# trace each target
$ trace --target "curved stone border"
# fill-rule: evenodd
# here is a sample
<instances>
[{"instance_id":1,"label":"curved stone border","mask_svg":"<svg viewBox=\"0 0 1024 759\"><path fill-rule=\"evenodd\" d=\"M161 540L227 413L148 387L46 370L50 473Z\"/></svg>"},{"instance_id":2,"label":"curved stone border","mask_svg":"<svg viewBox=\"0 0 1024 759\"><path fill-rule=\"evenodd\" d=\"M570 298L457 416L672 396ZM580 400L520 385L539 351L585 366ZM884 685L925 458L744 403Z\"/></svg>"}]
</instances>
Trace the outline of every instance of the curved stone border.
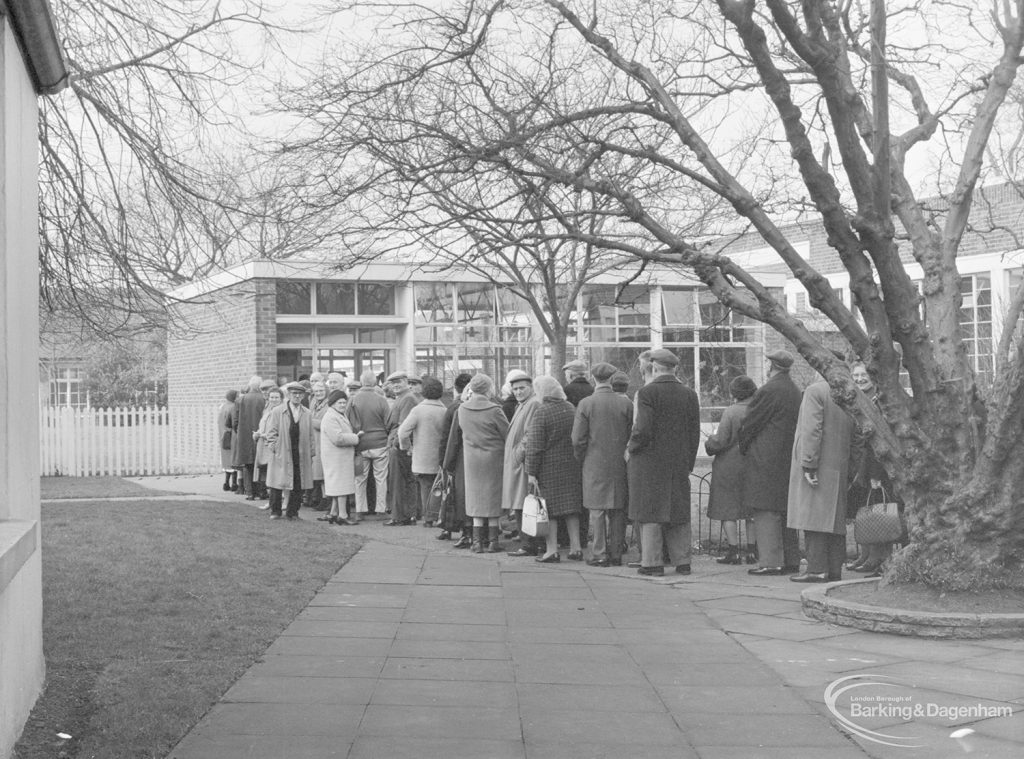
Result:
<instances>
[{"instance_id":1,"label":"curved stone border","mask_svg":"<svg viewBox=\"0 0 1024 759\"><path fill-rule=\"evenodd\" d=\"M927 612L868 605L843 599L829 594L837 587L854 583L878 583L878 579L862 579L808 588L801 592L802 609L807 616L828 623L871 631L930 638L955 638L966 639L1024 637L1024 613L961 614L942 612Z\"/></svg>"}]
</instances>

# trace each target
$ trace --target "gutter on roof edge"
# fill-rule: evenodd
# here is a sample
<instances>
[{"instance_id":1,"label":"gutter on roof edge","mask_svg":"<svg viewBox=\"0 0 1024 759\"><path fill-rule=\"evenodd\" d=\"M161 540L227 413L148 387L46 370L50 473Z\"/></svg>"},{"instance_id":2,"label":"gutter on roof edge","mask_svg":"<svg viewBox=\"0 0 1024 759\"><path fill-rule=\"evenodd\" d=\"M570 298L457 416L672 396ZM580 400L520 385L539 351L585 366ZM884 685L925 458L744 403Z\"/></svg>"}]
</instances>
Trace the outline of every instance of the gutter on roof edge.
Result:
<instances>
[{"instance_id":1,"label":"gutter on roof edge","mask_svg":"<svg viewBox=\"0 0 1024 759\"><path fill-rule=\"evenodd\" d=\"M0 11L10 19L12 30L17 41L35 90L39 94L54 94L66 88L69 74L65 64L51 9L47 0L0 0Z\"/></svg>"}]
</instances>

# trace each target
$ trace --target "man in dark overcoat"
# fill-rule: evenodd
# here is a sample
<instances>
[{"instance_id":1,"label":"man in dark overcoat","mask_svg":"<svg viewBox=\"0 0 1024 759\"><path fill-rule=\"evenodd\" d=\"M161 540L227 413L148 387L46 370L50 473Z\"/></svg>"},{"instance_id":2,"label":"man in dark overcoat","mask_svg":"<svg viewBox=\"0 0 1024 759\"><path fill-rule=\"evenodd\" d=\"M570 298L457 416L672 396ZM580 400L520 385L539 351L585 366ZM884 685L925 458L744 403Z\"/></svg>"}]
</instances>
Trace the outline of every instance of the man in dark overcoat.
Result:
<instances>
[{"instance_id":1,"label":"man in dark overcoat","mask_svg":"<svg viewBox=\"0 0 1024 759\"><path fill-rule=\"evenodd\" d=\"M759 567L747 571L753 575L777 575L799 571L799 540L797 532L786 527L785 523L788 505L789 475L794 438L801 401L801 393L789 375L795 357L787 351L779 350L768 354L769 378L755 393L738 433L739 448L744 458L743 507L753 512Z\"/></svg>"},{"instance_id":2,"label":"man in dark overcoat","mask_svg":"<svg viewBox=\"0 0 1024 759\"><path fill-rule=\"evenodd\" d=\"M241 470L243 479L242 490L246 496L254 496L253 477L255 463L256 441L253 434L258 430L265 405L265 399L260 388L262 381L260 376L253 376L249 382L247 392L237 400L233 412L232 425L235 435L235 446L233 452L233 466Z\"/></svg>"},{"instance_id":3,"label":"man in dark overcoat","mask_svg":"<svg viewBox=\"0 0 1024 759\"><path fill-rule=\"evenodd\" d=\"M663 575L663 546L667 546L670 560L679 574L690 574L690 492L689 475L695 463L700 436L699 402L696 393L681 382L674 374L680 360L671 351L660 349L650 352L653 379L637 392L635 417L628 447L629 517L640 523L641 563L637 573L645 575Z\"/></svg>"},{"instance_id":4,"label":"man in dark overcoat","mask_svg":"<svg viewBox=\"0 0 1024 759\"><path fill-rule=\"evenodd\" d=\"M621 555L625 532L625 515L628 504L628 485L624 454L630 437L633 420L633 405L629 399L614 392L610 381L617 371L616 367L607 363L599 363L592 368L592 375L595 381L595 392L581 401L577 409L572 432L572 440L575 456L582 464L584 506L589 510L592 551L587 563L597 567L621 566Z\"/></svg>"},{"instance_id":5,"label":"man in dark overcoat","mask_svg":"<svg viewBox=\"0 0 1024 759\"><path fill-rule=\"evenodd\" d=\"M401 451L398 438L398 429L418 402L410 386L408 373L397 370L388 376L387 383L396 398L390 409L386 423L388 434L389 462L388 471L388 501L391 507L391 519L385 522L386 526L414 525L420 510L418 483L412 470L411 451Z\"/></svg>"}]
</instances>

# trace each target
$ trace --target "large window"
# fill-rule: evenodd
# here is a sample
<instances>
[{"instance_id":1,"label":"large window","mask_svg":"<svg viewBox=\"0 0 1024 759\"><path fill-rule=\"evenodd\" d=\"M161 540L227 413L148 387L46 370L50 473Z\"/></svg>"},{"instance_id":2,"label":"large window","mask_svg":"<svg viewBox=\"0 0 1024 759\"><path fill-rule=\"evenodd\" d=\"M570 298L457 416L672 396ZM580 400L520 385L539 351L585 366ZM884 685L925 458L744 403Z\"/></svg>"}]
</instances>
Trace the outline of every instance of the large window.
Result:
<instances>
[{"instance_id":1,"label":"large window","mask_svg":"<svg viewBox=\"0 0 1024 759\"><path fill-rule=\"evenodd\" d=\"M615 285L590 285L583 289L581 311L584 342L591 343L650 342L650 295L647 287L633 286L622 288Z\"/></svg>"},{"instance_id":2,"label":"large window","mask_svg":"<svg viewBox=\"0 0 1024 759\"><path fill-rule=\"evenodd\" d=\"M974 274L961 276L961 296L960 323L963 329L964 342L970 360L979 382L983 385L990 381L993 365L992 300L991 280L988 274Z\"/></svg>"},{"instance_id":3,"label":"large window","mask_svg":"<svg viewBox=\"0 0 1024 759\"><path fill-rule=\"evenodd\" d=\"M277 281L276 308L278 314L289 315L305 315L310 314L327 315L391 316L395 314L395 288L394 284L338 282L305 282Z\"/></svg>"},{"instance_id":4,"label":"large window","mask_svg":"<svg viewBox=\"0 0 1024 759\"><path fill-rule=\"evenodd\" d=\"M49 401L51 406L67 406L75 408L83 408L88 406L89 401L87 388L84 379L84 372L77 368L59 368L54 370L49 385Z\"/></svg>"}]
</instances>

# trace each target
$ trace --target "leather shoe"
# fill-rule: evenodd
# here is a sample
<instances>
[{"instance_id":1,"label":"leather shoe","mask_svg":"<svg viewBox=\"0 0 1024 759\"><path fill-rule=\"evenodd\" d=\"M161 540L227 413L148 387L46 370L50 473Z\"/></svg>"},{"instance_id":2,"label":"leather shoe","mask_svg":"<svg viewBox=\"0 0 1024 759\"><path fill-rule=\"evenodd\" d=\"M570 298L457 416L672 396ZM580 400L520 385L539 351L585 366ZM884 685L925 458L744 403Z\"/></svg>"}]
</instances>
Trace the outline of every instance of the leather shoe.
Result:
<instances>
[{"instance_id":1,"label":"leather shoe","mask_svg":"<svg viewBox=\"0 0 1024 759\"><path fill-rule=\"evenodd\" d=\"M687 564L683 565L677 565L675 570L677 574L684 575L691 575L691 565Z\"/></svg>"},{"instance_id":2,"label":"leather shoe","mask_svg":"<svg viewBox=\"0 0 1024 759\"><path fill-rule=\"evenodd\" d=\"M451 540L451 532L446 530L439 533L436 537L437 540Z\"/></svg>"},{"instance_id":3,"label":"leather shoe","mask_svg":"<svg viewBox=\"0 0 1024 759\"><path fill-rule=\"evenodd\" d=\"M800 573L800 565L784 565L782 568L782 574L796 574Z\"/></svg>"},{"instance_id":4,"label":"leather shoe","mask_svg":"<svg viewBox=\"0 0 1024 759\"><path fill-rule=\"evenodd\" d=\"M610 565L610 561L607 559L597 559L592 558L585 561L588 566L608 568Z\"/></svg>"},{"instance_id":5,"label":"leather shoe","mask_svg":"<svg viewBox=\"0 0 1024 759\"><path fill-rule=\"evenodd\" d=\"M584 556L582 551L578 551L576 552L572 552L568 554L567 559L573 561L582 561Z\"/></svg>"},{"instance_id":6,"label":"leather shoe","mask_svg":"<svg viewBox=\"0 0 1024 759\"><path fill-rule=\"evenodd\" d=\"M608 561L609 566L622 567L622 562L621 558L615 559L609 558Z\"/></svg>"},{"instance_id":7,"label":"leather shoe","mask_svg":"<svg viewBox=\"0 0 1024 759\"><path fill-rule=\"evenodd\" d=\"M789 577L791 582L804 583L821 583L828 582L827 575L824 573L805 573Z\"/></svg>"},{"instance_id":8,"label":"leather shoe","mask_svg":"<svg viewBox=\"0 0 1024 759\"><path fill-rule=\"evenodd\" d=\"M416 522L411 519L400 520L392 519L384 522L384 526L408 526L413 524Z\"/></svg>"},{"instance_id":9,"label":"leather shoe","mask_svg":"<svg viewBox=\"0 0 1024 759\"><path fill-rule=\"evenodd\" d=\"M642 566L641 562L637 561L631 561L626 564L630 568L638 568Z\"/></svg>"},{"instance_id":10,"label":"leather shoe","mask_svg":"<svg viewBox=\"0 0 1024 759\"><path fill-rule=\"evenodd\" d=\"M640 566L637 572L639 575L652 576L664 576L664 566L658 566L650 567Z\"/></svg>"},{"instance_id":11,"label":"leather shoe","mask_svg":"<svg viewBox=\"0 0 1024 759\"><path fill-rule=\"evenodd\" d=\"M748 575L761 576L778 576L783 574L783 569L780 567L760 567L748 570Z\"/></svg>"},{"instance_id":12,"label":"leather shoe","mask_svg":"<svg viewBox=\"0 0 1024 759\"><path fill-rule=\"evenodd\" d=\"M338 525L355 526L355 523L345 517L338 517L334 520L333 524Z\"/></svg>"},{"instance_id":13,"label":"leather shoe","mask_svg":"<svg viewBox=\"0 0 1024 759\"><path fill-rule=\"evenodd\" d=\"M534 550L523 547L520 547L514 551L508 551L506 555L514 557L536 556L536 551Z\"/></svg>"},{"instance_id":14,"label":"leather shoe","mask_svg":"<svg viewBox=\"0 0 1024 759\"><path fill-rule=\"evenodd\" d=\"M472 539L467 535L463 535L460 539L453 544L453 547L457 549L462 549L469 548L472 543Z\"/></svg>"},{"instance_id":15,"label":"leather shoe","mask_svg":"<svg viewBox=\"0 0 1024 759\"><path fill-rule=\"evenodd\" d=\"M560 563L560 556L558 553L554 553L547 556L536 557L535 560L538 563Z\"/></svg>"}]
</instances>

